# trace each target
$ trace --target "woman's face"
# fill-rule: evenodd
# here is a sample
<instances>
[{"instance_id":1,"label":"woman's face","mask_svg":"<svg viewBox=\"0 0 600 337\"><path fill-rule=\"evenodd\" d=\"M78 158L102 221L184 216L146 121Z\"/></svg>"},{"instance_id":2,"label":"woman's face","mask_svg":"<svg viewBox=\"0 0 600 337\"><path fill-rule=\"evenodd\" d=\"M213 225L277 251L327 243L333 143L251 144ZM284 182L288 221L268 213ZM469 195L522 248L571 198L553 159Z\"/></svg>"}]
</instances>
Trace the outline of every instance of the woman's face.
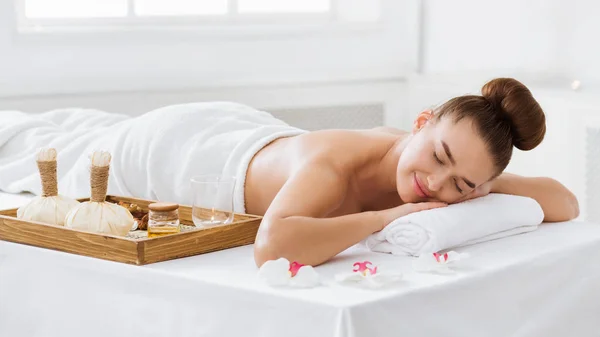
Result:
<instances>
[{"instance_id":1,"label":"woman's face","mask_svg":"<svg viewBox=\"0 0 600 337\"><path fill-rule=\"evenodd\" d=\"M456 123L450 118L433 121L431 114L421 114L415 123L415 129L400 157L396 173L398 193L404 202L442 201L448 203L458 202L464 196L480 185L486 182L494 176L495 170L491 157L483 141L476 131L470 119L463 119Z\"/></svg>"}]
</instances>

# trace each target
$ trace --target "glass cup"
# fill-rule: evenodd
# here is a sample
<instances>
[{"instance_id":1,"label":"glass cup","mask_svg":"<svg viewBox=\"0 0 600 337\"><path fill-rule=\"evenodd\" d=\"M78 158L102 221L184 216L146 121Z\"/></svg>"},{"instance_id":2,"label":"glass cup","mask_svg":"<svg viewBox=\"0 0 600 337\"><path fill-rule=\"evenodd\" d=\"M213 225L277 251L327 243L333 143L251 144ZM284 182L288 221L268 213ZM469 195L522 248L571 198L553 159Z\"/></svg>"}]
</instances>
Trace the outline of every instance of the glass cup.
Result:
<instances>
[{"instance_id":1,"label":"glass cup","mask_svg":"<svg viewBox=\"0 0 600 337\"><path fill-rule=\"evenodd\" d=\"M210 175L192 176L191 182L193 191L192 216L193 221L196 227L209 227L231 223L234 217L233 206L233 197L236 180L233 176Z\"/></svg>"}]
</instances>

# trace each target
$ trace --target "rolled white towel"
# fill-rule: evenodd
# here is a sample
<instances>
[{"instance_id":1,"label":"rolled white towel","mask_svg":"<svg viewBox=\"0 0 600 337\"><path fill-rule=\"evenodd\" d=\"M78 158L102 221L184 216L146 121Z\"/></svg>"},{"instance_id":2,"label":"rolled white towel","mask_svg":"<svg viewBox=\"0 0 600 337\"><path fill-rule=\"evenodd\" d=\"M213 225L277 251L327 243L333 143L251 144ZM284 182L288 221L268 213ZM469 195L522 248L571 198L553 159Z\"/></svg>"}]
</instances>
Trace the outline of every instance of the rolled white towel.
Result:
<instances>
[{"instance_id":1,"label":"rolled white towel","mask_svg":"<svg viewBox=\"0 0 600 337\"><path fill-rule=\"evenodd\" d=\"M369 236L364 243L370 250L398 255L409 255L418 256L422 254L437 252L456 247L492 240L535 230L542 223L544 215L540 205L532 198L501 194L489 194L487 196L440 208L413 213L396 219L382 230Z\"/></svg>"}]
</instances>

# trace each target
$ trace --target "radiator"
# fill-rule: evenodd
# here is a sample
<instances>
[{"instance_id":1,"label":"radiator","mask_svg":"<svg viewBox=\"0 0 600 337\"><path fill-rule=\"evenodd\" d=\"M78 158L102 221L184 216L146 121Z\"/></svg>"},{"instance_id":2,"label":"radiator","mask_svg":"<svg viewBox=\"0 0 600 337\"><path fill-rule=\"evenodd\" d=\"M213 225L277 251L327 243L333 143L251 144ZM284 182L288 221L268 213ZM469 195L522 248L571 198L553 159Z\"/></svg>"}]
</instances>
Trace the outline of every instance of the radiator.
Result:
<instances>
[{"instance_id":1,"label":"radiator","mask_svg":"<svg viewBox=\"0 0 600 337\"><path fill-rule=\"evenodd\" d=\"M307 107L278 109L266 109L273 115L291 125L299 128L311 131L326 129L366 129L384 125L384 104L361 104L359 105L346 105Z\"/></svg>"}]
</instances>

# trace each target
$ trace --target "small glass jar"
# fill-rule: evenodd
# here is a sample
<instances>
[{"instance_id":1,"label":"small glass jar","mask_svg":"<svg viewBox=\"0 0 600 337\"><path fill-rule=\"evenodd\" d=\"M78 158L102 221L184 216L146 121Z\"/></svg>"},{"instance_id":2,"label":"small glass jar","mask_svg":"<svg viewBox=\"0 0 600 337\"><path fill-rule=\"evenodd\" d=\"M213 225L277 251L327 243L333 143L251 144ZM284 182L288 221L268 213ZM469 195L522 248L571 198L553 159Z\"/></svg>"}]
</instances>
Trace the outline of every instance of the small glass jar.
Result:
<instances>
[{"instance_id":1,"label":"small glass jar","mask_svg":"<svg viewBox=\"0 0 600 337\"><path fill-rule=\"evenodd\" d=\"M148 206L149 211L148 218L148 237L153 237L177 233L180 232L180 223L178 209L180 205L173 203L167 203L160 202L156 203L153 203Z\"/></svg>"}]
</instances>

